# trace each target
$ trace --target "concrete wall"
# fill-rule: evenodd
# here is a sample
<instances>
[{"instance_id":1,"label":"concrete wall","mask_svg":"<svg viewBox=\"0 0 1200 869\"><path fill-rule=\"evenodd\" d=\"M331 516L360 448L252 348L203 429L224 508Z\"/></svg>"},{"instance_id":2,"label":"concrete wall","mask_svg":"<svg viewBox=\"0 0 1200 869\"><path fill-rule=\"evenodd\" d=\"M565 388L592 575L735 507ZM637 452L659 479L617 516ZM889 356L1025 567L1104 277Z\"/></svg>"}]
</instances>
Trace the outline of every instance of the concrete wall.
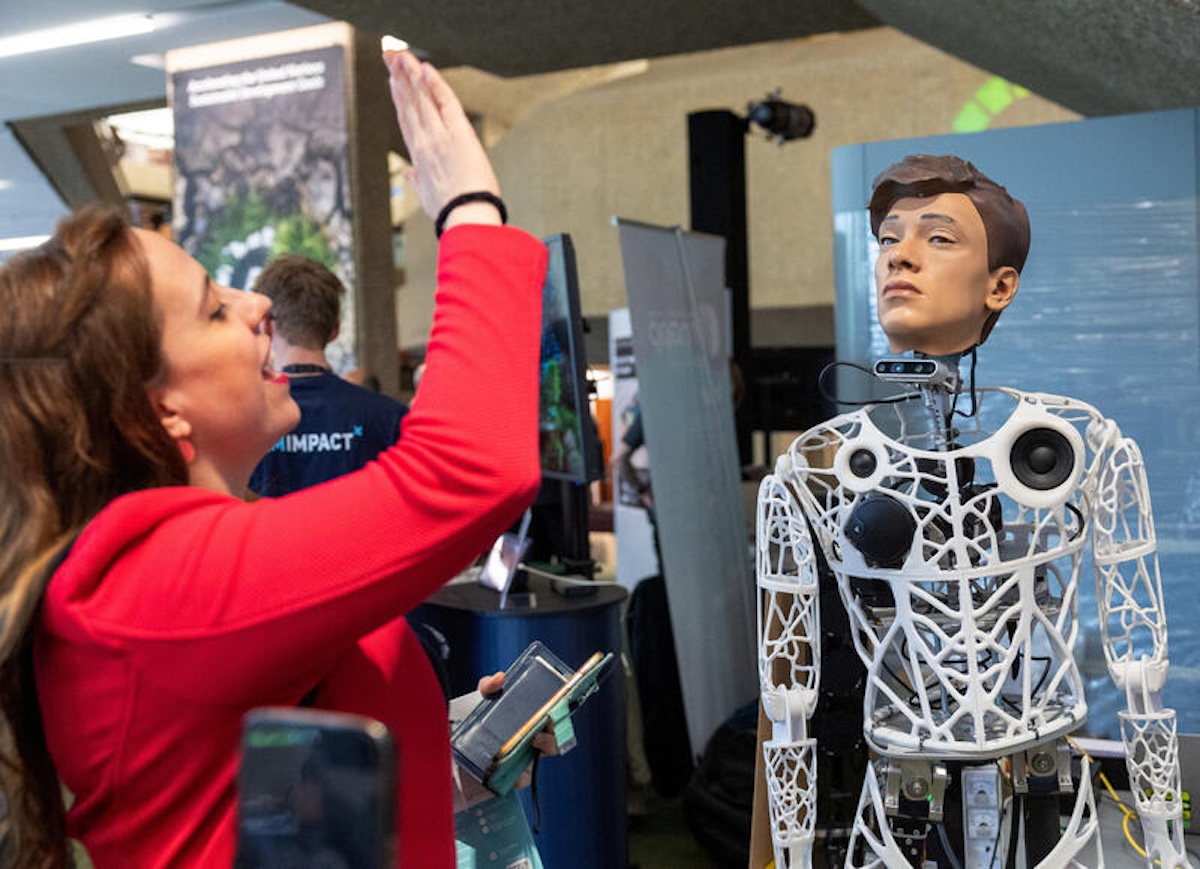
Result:
<instances>
[{"instance_id":1,"label":"concrete wall","mask_svg":"<svg viewBox=\"0 0 1200 869\"><path fill-rule=\"evenodd\" d=\"M808 105L817 117L812 137L778 146L759 131L751 134L746 153L753 345L832 345L833 266L829 173L829 150L846 144L952 132L959 113L971 100L993 128L1075 120L1076 114L1032 95L1018 95L1002 111L1006 86L976 97L992 76L887 27L865 31L716 51L580 72L504 80L470 70L450 70L448 76L471 111L480 114L513 223L540 235L571 232L578 256L585 314L596 319L627 303L613 215L667 225L689 225L687 114L720 107L740 113L778 87L786 100ZM435 248L430 221L419 213L405 223L405 284L399 289L397 314L402 348L423 345L431 322Z\"/></svg>"}]
</instances>

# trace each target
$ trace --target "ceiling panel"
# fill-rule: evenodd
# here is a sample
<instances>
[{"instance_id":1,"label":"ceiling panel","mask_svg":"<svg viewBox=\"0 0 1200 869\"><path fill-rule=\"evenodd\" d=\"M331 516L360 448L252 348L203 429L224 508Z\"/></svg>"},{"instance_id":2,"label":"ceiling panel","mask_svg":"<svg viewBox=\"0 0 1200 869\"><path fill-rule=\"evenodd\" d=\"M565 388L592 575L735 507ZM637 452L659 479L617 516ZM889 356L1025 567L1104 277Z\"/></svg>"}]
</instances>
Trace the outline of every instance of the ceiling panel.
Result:
<instances>
[{"instance_id":1,"label":"ceiling panel","mask_svg":"<svg viewBox=\"0 0 1200 869\"><path fill-rule=\"evenodd\" d=\"M990 71L1083 115L1094 116L1200 106L1200 4L1192 0L1005 0L998 2L927 0L860 0L861 5L875 12L882 21L967 62Z\"/></svg>"},{"instance_id":2,"label":"ceiling panel","mask_svg":"<svg viewBox=\"0 0 1200 869\"><path fill-rule=\"evenodd\" d=\"M223 0L0 0L3 35L80 20L137 12L156 14L164 26L150 35L0 60L0 120L6 121L166 99L163 71L131 64L131 56L318 23L336 18L363 29L405 37L443 66L467 64L497 75L515 76L813 35L887 24L1087 116L1200 106L1200 4L1193 0L957 0L676 0L612 0L606 3L519 0L485 3L474 0ZM46 216L65 210L8 130L0 136L0 236L46 229Z\"/></svg>"},{"instance_id":3,"label":"ceiling panel","mask_svg":"<svg viewBox=\"0 0 1200 869\"><path fill-rule=\"evenodd\" d=\"M302 6L347 20L359 27L401 37L426 52L442 66L465 63L502 76L512 76L785 39L877 26L876 17L851 0L611 0L605 3L528 0L482 3L477 0L440 0L436 3L387 0L294 0Z\"/></svg>"}]
</instances>

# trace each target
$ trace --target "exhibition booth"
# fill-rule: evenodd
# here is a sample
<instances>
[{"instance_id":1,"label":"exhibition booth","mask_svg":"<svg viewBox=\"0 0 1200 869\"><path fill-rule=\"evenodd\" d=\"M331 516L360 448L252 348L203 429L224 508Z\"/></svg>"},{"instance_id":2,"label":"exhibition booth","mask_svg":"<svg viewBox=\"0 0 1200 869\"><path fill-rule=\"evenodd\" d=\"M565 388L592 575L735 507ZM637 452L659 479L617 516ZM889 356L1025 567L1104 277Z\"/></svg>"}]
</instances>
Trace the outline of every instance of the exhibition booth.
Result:
<instances>
[{"instance_id":1,"label":"exhibition booth","mask_svg":"<svg viewBox=\"0 0 1200 869\"><path fill-rule=\"evenodd\" d=\"M1025 848L1041 811L1063 841L1075 834L1112 866L1145 865L1143 842L1173 842L1180 867L1193 851L1190 794L1200 778L1200 702L1194 693L1200 488L1192 419L1200 410L1200 109L1079 118L1050 105L1036 122L953 133L944 120L895 139L883 128L808 143L805 172L827 185L828 209L789 191L757 220L755 193L781 167L765 149L811 136L819 118L775 92L721 116L718 149L689 112L662 136L678 138L670 206L635 197L595 214L531 174L587 149L563 131L588 110L620 102L625 71L510 119L490 143L498 170L549 250L538 377L541 489L520 520L410 615L452 699L471 693L484 673L516 672L503 721L450 706L451 741L461 767L479 750L481 790L456 808L459 867L623 869L634 864L641 798L676 807L705 866L891 866L1094 865L1054 842ZM405 159L378 64L378 36L336 23L167 52L164 67L172 129L171 198L140 203L220 284L246 290L273 256L296 252L328 266L346 286L341 332L328 351L333 370L410 401L417 394L437 242L404 182ZM866 208L881 170L912 154L955 155L971 162L1024 204L1033 235L1017 298L984 345L949 354L950 374L935 384L887 375L877 360L946 363L914 346L899 354L881 325L876 260L888 256ZM355 772L362 789L392 749L368 723L315 716L249 722L243 788L272 812L241 814L243 841L275 839L292 816L277 794L299 792L311 745L370 735L370 756ZM908 403L938 420L940 442L870 431L868 407ZM1026 449L1011 407L976 401L976 389L1009 387L1015 406L1057 416L1027 429L1053 434ZM786 208L804 212L803 252L821 249L822 266L790 264ZM789 285L830 284L826 301L788 306ZM610 169L611 155L589 152L570 178ZM532 736L554 731L562 757L537 757ZM909 528L895 555L870 548L899 525ZM751 304L751 273L772 286L768 304ZM1110 672L1134 660L1143 673L1115 688ZM1070 550L1071 568L1035 559L1058 545ZM1162 821L1163 831L1133 835L1138 815ZM1127 557L1137 560L1130 580L1106 572ZM1031 562L990 561L1022 545ZM982 724L948 723L964 707ZM679 205L691 185L690 226ZM378 815L385 793L360 809ZM861 506L891 500L866 519ZM374 833L386 849L388 820ZM990 452L996 432L1013 436Z\"/></svg>"}]
</instances>

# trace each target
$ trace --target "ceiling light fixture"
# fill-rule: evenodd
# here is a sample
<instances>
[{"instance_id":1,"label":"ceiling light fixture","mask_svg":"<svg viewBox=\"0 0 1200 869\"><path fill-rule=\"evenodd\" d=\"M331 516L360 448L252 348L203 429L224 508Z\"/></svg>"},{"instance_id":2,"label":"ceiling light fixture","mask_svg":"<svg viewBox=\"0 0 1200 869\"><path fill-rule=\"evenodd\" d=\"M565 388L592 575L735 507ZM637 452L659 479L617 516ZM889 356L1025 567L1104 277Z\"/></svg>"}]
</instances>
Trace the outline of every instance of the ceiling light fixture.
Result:
<instances>
[{"instance_id":1,"label":"ceiling light fixture","mask_svg":"<svg viewBox=\"0 0 1200 869\"><path fill-rule=\"evenodd\" d=\"M0 58L10 57L48 50L116 39L150 32L156 29L155 18L146 14L130 14L74 23L0 38Z\"/></svg>"},{"instance_id":2,"label":"ceiling light fixture","mask_svg":"<svg viewBox=\"0 0 1200 869\"><path fill-rule=\"evenodd\" d=\"M123 142L139 144L148 148L167 150L172 149L174 144L174 129L173 114L169 108L161 108L121 113L108 116L105 120Z\"/></svg>"},{"instance_id":3,"label":"ceiling light fixture","mask_svg":"<svg viewBox=\"0 0 1200 869\"><path fill-rule=\"evenodd\" d=\"M163 54L159 53L149 53L131 56L130 62L135 65L158 70L165 70L165 58Z\"/></svg>"},{"instance_id":4,"label":"ceiling light fixture","mask_svg":"<svg viewBox=\"0 0 1200 869\"><path fill-rule=\"evenodd\" d=\"M38 246L49 239L50 235L37 235L33 236L0 238L0 252L9 252L25 250Z\"/></svg>"}]
</instances>

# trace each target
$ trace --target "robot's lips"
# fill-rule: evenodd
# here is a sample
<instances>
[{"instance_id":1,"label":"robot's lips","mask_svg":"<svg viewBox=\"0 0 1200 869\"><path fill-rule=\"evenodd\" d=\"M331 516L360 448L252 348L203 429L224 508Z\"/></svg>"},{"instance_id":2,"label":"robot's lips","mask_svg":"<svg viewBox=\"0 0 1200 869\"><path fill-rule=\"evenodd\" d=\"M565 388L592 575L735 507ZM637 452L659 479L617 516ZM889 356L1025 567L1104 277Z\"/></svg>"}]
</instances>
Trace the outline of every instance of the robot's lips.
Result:
<instances>
[{"instance_id":1,"label":"robot's lips","mask_svg":"<svg viewBox=\"0 0 1200 869\"><path fill-rule=\"evenodd\" d=\"M895 296L901 296L920 295L920 291L912 284L906 281L889 281L884 285L883 292L884 298Z\"/></svg>"}]
</instances>

